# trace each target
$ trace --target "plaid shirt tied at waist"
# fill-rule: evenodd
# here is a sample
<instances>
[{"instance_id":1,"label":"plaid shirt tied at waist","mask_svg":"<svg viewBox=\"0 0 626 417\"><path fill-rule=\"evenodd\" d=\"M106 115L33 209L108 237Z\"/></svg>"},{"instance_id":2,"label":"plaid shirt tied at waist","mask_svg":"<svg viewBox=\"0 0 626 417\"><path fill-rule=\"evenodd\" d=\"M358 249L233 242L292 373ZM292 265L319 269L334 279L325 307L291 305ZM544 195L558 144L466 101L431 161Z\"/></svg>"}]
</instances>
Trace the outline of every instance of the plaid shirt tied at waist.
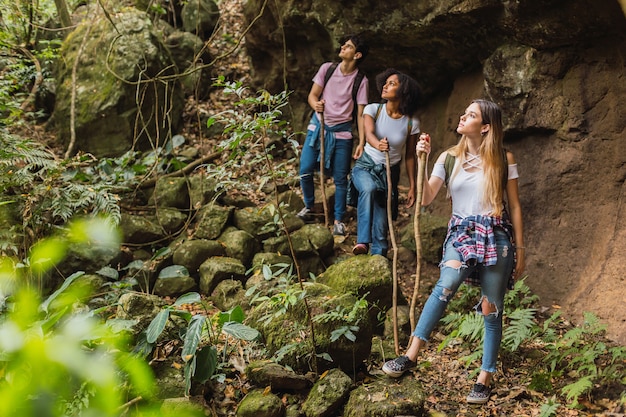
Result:
<instances>
[{"instance_id":1,"label":"plaid shirt tied at waist","mask_svg":"<svg viewBox=\"0 0 626 417\"><path fill-rule=\"evenodd\" d=\"M448 231L443 245L444 257L448 243L452 240L453 247L458 251L462 258L464 263L471 264L482 264L485 266L491 266L496 264L498 256L494 231L494 227L501 227L507 234L510 240L513 244L513 232L512 225L507 216L500 217L476 215L463 218L456 216L452 216L448 224ZM476 273L472 273L464 282L473 285L480 285L480 280ZM514 284L514 275L516 260L516 251L513 249L514 263L511 275L508 282L508 288L511 289Z\"/></svg>"}]
</instances>

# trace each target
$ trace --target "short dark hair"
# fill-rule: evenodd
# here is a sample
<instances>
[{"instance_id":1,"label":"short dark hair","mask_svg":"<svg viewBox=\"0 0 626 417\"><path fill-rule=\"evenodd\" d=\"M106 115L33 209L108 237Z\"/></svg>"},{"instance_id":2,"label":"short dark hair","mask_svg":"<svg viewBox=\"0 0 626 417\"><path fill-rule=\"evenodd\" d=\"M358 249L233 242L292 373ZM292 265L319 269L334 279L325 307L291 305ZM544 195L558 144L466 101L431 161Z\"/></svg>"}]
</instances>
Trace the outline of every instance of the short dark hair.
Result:
<instances>
[{"instance_id":1,"label":"short dark hair","mask_svg":"<svg viewBox=\"0 0 626 417\"><path fill-rule=\"evenodd\" d=\"M355 45L355 52L360 52L362 57L357 60L358 64L359 64L365 59L368 54L369 50L369 46L366 40L362 35L358 34L349 34L340 39L340 45L342 45L349 40Z\"/></svg>"},{"instance_id":2,"label":"short dark hair","mask_svg":"<svg viewBox=\"0 0 626 417\"><path fill-rule=\"evenodd\" d=\"M420 86L415 79L393 68L389 68L376 76L376 84L379 94L382 94L382 89L385 84L387 79L392 75L397 75L400 84L399 88L400 102L399 110L404 115L413 116L421 102L422 95Z\"/></svg>"}]
</instances>

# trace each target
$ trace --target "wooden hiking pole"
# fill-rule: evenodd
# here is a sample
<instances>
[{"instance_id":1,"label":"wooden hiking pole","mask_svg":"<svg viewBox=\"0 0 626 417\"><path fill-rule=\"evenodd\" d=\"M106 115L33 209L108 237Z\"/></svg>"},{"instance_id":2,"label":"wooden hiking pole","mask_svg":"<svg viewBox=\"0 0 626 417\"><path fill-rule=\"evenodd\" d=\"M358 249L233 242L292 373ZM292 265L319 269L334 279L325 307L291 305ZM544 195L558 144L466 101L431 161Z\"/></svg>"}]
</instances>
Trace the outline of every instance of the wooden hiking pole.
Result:
<instances>
[{"instance_id":1,"label":"wooden hiking pole","mask_svg":"<svg viewBox=\"0 0 626 417\"><path fill-rule=\"evenodd\" d=\"M416 274L414 288L410 308L410 324L412 329L415 329L416 325L415 314L415 308L420 287L420 283L422 256L422 250L420 224L421 210L421 205L423 193L423 188L426 175L426 160L427 154L421 151L418 155L419 160L417 176L417 188L415 209L414 222L414 232L416 251ZM428 134L422 133L419 138L430 142L430 137Z\"/></svg>"},{"instance_id":2,"label":"wooden hiking pole","mask_svg":"<svg viewBox=\"0 0 626 417\"><path fill-rule=\"evenodd\" d=\"M324 174L325 162L325 143L324 114L323 112L319 113L320 123L320 183L322 198L324 214L325 223L325 227L329 227L328 211L326 195Z\"/></svg>"},{"instance_id":3,"label":"wooden hiking pole","mask_svg":"<svg viewBox=\"0 0 626 417\"><path fill-rule=\"evenodd\" d=\"M395 353L398 357L400 353L398 335L397 310L397 294L398 290L397 267L397 258L398 254L395 234L392 221L392 183L390 161L389 152L388 149L385 153L387 188L387 212L388 226L390 234L393 251L392 273L393 279L392 307L393 321L393 329Z\"/></svg>"}]
</instances>

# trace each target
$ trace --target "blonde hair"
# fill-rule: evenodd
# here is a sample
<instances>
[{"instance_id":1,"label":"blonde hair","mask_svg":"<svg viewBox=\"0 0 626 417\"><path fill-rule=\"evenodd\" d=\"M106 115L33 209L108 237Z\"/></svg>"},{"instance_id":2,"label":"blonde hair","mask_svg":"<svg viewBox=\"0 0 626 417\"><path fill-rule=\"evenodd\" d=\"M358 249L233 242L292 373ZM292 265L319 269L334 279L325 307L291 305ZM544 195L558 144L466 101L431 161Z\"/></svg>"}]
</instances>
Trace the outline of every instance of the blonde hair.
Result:
<instances>
[{"instance_id":1,"label":"blonde hair","mask_svg":"<svg viewBox=\"0 0 626 417\"><path fill-rule=\"evenodd\" d=\"M504 192L506 184L503 183L505 170L508 170L508 164L505 162L503 140L503 129L501 111L498 105L490 101L482 99L476 99L471 102L478 104L481 112L482 124L489 124L490 128L484 137L479 149L479 154L483 164L483 169L485 181L483 189L483 202L492 208L492 216L501 216L503 211L504 203ZM454 146L448 149L448 153L456 157L459 161L458 167L462 165L465 161L465 155L468 150L467 137L463 134L458 143ZM455 172L451 176L450 183L457 172L455 168Z\"/></svg>"}]
</instances>

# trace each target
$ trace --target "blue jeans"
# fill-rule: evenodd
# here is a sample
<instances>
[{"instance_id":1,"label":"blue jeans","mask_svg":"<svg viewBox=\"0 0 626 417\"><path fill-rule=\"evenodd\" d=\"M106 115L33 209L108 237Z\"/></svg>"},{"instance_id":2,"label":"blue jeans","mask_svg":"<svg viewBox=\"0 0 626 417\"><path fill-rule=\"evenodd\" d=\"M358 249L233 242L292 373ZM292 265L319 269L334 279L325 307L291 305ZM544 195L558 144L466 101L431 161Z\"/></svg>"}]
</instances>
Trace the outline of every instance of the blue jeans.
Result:
<instances>
[{"instance_id":1,"label":"blue jeans","mask_svg":"<svg viewBox=\"0 0 626 417\"><path fill-rule=\"evenodd\" d=\"M482 314L482 300L486 298L491 303L495 305L496 311L483 316L485 329L483 345L483 356L481 370L492 373L496 372L496 365L498 353L502 337L502 313L504 305L504 296L507 288L507 284L513 267L513 248L507 234L502 230L496 227L495 233L498 256L497 263L492 266L485 266L481 264L470 265L463 263L459 254L449 242L446 248L446 254L440 265L440 278L425 304L413 334L417 338L427 341L432 331L442 316L448 303L453 298L461 283L475 270L480 278L482 295L481 300L475 307L476 312ZM461 262L460 268L455 268L445 264L453 259Z\"/></svg>"},{"instance_id":2,"label":"blue jeans","mask_svg":"<svg viewBox=\"0 0 626 417\"><path fill-rule=\"evenodd\" d=\"M347 177L351 166L353 141L346 139L337 139L335 142L335 148L331 165L331 173L335 186L334 219L342 222L346 211ZM305 206L312 209L315 202L315 193L314 178L315 172L319 172L320 164L318 160L320 151L309 145L312 139L312 132L307 130L307 135L305 139L300 158L300 182Z\"/></svg>"},{"instance_id":3,"label":"blue jeans","mask_svg":"<svg viewBox=\"0 0 626 417\"><path fill-rule=\"evenodd\" d=\"M388 243L387 239L388 231L388 222L386 204L386 196L381 196L382 192L377 190L377 185L370 172L355 165L352 171L352 180L354 185L358 192L357 215L357 243L371 244L370 251L371 255L378 254L386 257L388 247Z\"/></svg>"}]
</instances>

